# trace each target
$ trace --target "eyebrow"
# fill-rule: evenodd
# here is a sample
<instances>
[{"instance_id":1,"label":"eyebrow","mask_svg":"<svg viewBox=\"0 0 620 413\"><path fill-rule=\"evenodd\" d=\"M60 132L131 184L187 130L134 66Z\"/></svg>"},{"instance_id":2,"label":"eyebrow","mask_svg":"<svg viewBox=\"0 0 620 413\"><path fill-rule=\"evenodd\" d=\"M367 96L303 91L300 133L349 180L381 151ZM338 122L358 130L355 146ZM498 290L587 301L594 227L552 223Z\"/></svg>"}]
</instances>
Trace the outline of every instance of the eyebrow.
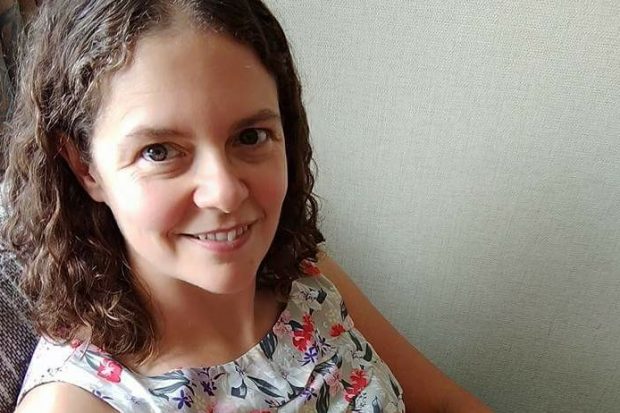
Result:
<instances>
[{"instance_id":1,"label":"eyebrow","mask_svg":"<svg viewBox=\"0 0 620 413\"><path fill-rule=\"evenodd\" d=\"M231 132L243 129L254 124L261 122L275 120L280 120L280 115L270 109L262 109L253 115L235 122L231 128Z\"/></svg>"},{"instance_id":2,"label":"eyebrow","mask_svg":"<svg viewBox=\"0 0 620 413\"><path fill-rule=\"evenodd\" d=\"M128 138L140 138L144 139L151 138L155 139L165 137L180 137L187 136L186 134L177 130L168 128L162 128L146 126L139 126L134 130L125 135ZM230 133L243 129L260 122L275 120L280 120L280 115L272 110L270 109L263 109L248 117L239 120L232 125L230 129Z\"/></svg>"}]
</instances>

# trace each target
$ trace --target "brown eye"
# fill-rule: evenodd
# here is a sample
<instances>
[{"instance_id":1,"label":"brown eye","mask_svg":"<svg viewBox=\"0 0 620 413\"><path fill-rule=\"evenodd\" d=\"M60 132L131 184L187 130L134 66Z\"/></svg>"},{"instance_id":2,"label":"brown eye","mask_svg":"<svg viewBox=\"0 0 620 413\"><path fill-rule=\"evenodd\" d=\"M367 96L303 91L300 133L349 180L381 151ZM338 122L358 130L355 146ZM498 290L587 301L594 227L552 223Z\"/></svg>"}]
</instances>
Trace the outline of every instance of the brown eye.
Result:
<instances>
[{"instance_id":1,"label":"brown eye","mask_svg":"<svg viewBox=\"0 0 620 413\"><path fill-rule=\"evenodd\" d=\"M262 129L246 129L239 134L238 140L240 144L249 146L258 145L265 141L269 138L269 134L266 130Z\"/></svg>"}]
</instances>

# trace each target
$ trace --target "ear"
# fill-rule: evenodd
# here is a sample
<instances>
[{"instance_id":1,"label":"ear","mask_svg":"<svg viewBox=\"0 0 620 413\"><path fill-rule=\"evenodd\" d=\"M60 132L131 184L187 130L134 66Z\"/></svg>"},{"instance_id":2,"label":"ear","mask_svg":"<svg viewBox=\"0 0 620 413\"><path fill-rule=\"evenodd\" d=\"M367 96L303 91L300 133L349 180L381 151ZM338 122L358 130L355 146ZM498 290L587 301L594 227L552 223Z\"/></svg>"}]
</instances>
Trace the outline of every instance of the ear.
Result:
<instances>
[{"instance_id":1,"label":"ear","mask_svg":"<svg viewBox=\"0 0 620 413\"><path fill-rule=\"evenodd\" d=\"M94 201L99 202L105 202L105 193L101 184L101 180L97 172L92 163L88 164L82 160L79 151L69 139L64 139L64 143L61 152L61 154L76 177L81 185Z\"/></svg>"}]
</instances>

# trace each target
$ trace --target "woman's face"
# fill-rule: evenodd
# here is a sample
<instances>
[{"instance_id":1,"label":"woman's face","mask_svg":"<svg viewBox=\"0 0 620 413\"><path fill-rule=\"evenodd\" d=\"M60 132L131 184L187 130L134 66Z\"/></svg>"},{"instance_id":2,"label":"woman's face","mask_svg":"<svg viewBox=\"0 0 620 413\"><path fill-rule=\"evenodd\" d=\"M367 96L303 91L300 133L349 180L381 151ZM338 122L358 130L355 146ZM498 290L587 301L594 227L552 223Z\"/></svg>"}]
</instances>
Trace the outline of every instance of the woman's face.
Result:
<instances>
[{"instance_id":1,"label":"woman's face","mask_svg":"<svg viewBox=\"0 0 620 413\"><path fill-rule=\"evenodd\" d=\"M176 29L142 38L137 44L130 64L111 78L103 95L102 108L95 123L92 145L92 160L85 186L93 198L109 206L124 237L132 269L150 285L169 286L181 280L215 293L234 292L248 287L273 240L287 187L287 175L285 146L275 82L251 50L223 35L186 29Z\"/></svg>"}]
</instances>

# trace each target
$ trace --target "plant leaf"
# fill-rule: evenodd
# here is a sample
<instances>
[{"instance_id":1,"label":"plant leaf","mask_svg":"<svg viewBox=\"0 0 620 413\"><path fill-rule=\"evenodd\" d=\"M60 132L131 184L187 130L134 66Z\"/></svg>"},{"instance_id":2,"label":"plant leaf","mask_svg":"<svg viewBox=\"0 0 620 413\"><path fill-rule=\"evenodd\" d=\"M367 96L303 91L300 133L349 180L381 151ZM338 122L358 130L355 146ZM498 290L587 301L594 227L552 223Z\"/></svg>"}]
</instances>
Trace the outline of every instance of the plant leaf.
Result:
<instances>
[{"instance_id":1,"label":"plant leaf","mask_svg":"<svg viewBox=\"0 0 620 413\"><path fill-rule=\"evenodd\" d=\"M282 397L279 393L277 388L266 381L261 379L250 376L248 376L247 375L248 379L252 380L261 391L266 394L273 397Z\"/></svg>"},{"instance_id":2,"label":"plant leaf","mask_svg":"<svg viewBox=\"0 0 620 413\"><path fill-rule=\"evenodd\" d=\"M370 345L366 344L366 351L363 357L363 359L369 362L371 361L373 357L373 353L371 347L370 349Z\"/></svg>"},{"instance_id":3,"label":"plant leaf","mask_svg":"<svg viewBox=\"0 0 620 413\"><path fill-rule=\"evenodd\" d=\"M316 405L316 409L318 413L327 413L329 408L330 396L328 387L326 384L321 387L320 392L317 399Z\"/></svg>"},{"instance_id":4,"label":"plant leaf","mask_svg":"<svg viewBox=\"0 0 620 413\"><path fill-rule=\"evenodd\" d=\"M278 338L273 332L269 332L265 338L260 342L260 346L266 357L271 361L274 353L278 343Z\"/></svg>"},{"instance_id":5,"label":"plant leaf","mask_svg":"<svg viewBox=\"0 0 620 413\"><path fill-rule=\"evenodd\" d=\"M360 342L356 336L352 331L349 331L349 334L352 340L356 347L357 351L361 351L363 350L362 346Z\"/></svg>"},{"instance_id":6,"label":"plant leaf","mask_svg":"<svg viewBox=\"0 0 620 413\"><path fill-rule=\"evenodd\" d=\"M247 386L244 381L240 386L235 388L236 387L231 388L231 394L232 396L240 398L245 399L247 395Z\"/></svg>"}]
</instances>

